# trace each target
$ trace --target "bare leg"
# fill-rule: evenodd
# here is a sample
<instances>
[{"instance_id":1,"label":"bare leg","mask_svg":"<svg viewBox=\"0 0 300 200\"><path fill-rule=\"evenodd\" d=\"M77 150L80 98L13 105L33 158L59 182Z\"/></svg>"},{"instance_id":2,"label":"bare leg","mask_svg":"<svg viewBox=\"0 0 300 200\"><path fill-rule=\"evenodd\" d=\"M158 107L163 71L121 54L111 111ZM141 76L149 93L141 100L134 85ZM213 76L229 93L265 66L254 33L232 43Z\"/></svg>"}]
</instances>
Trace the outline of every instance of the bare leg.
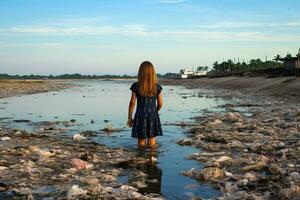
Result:
<instances>
[{"instance_id":1,"label":"bare leg","mask_svg":"<svg viewBox=\"0 0 300 200\"><path fill-rule=\"evenodd\" d=\"M154 137L150 138L148 138L148 146L150 147L154 147L156 144L156 138Z\"/></svg>"},{"instance_id":2,"label":"bare leg","mask_svg":"<svg viewBox=\"0 0 300 200\"><path fill-rule=\"evenodd\" d=\"M138 146L141 147L145 147L146 145L146 139L138 139Z\"/></svg>"}]
</instances>

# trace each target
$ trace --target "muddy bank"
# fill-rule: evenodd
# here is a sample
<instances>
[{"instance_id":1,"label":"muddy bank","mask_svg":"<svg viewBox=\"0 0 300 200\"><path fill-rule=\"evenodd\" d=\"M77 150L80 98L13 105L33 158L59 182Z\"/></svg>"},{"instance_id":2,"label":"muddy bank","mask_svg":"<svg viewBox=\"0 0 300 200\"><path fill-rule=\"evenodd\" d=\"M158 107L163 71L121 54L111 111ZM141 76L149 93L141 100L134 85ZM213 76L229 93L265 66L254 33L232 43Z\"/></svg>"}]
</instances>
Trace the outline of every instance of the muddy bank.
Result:
<instances>
[{"instance_id":1,"label":"muddy bank","mask_svg":"<svg viewBox=\"0 0 300 200\"><path fill-rule=\"evenodd\" d=\"M41 93L45 92L62 90L67 88L74 87L74 84L66 83L60 81L56 81L36 80L0 80L0 98L2 98L20 95L29 94Z\"/></svg>"},{"instance_id":2,"label":"muddy bank","mask_svg":"<svg viewBox=\"0 0 300 200\"><path fill-rule=\"evenodd\" d=\"M4 128L0 128L0 199L41 199L45 198L50 199L131 199L162 199L158 194L150 194L144 195L140 193L140 189L145 187L147 175L135 168L138 165L153 164L150 159L139 157L134 153L122 148L110 148L93 142L89 139L95 132L85 132L76 134L72 137L63 136L63 133L67 131L66 128L58 128L58 123L44 122L38 131L31 133L21 130ZM127 182L120 183L117 178L124 173L123 167L132 166L131 177Z\"/></svg>"},{"instance_id":3,"label":"muddy bank","mask_svg":"<svg viewBox=\"0 0 300 200\"><path fill-rule=\"evenodd\" d=\"M215 92L217 97L223 97L233 96L237 98L232 103L221 106L225 111L205 113L201 116L196 118L196 123L182 140L177 143L181 145L192 145L202 150L187 157L187 159L193 159L198 161L203 164L203 168L192 168L182 172L185 175L204 182L209 182L222 190L223 196L217 199L251 199L260 200L283 199L300 199L300 161L299 157L300 151L300 104L288 101L284 101L266 96L257 97L252 95L245 95L228 90L225 92L220 90Z\"/></svg>"},{"instance_id":4,"label":"muddy bank","mask_svg":"<svg viewBox=\"0 0 300 200\"><path fill-rule=\"evenodd\" d=\"M212 78L190 79L163 79L159 81L164 85L182 85L188 88L195 88L218 89L224 89L235 90L246 94L250 92L255 95L266 95L274 97L284 98L288 98L296 100L300 100L300 78L290 77L271 78L261 77L222 77L220 78Z\"/></svg>"}]
</instances>

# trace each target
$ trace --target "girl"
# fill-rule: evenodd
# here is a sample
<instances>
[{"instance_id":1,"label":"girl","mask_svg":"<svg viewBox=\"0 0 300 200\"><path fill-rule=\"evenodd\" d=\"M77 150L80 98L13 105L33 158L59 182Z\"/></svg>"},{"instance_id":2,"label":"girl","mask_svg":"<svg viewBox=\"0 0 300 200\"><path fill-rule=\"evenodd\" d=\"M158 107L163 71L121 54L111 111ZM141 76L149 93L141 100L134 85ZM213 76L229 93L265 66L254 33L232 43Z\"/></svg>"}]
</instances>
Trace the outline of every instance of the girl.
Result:
<instances>
[{"instance_id":1,"label":"girl","mask_svg":"<svg viewBox=\"0 0 300 200\"><path fill-rule=\"evenodd\" d=\"M138 74L138 82L133 83L130 89L132 91L131 98L129 105L128 118L127 125L132 128L132 137L138 138L138 144L140 148L146 146L146 139L148 139L147 143L150 148L156 144L155 137L159 135L163 135L160 120L158 113L162 106L162 88L157 82L157 78L155 70L151 62L145 60L140 66ZM132 114L135 106L136 98L137 100L137 106L135 114L134 119L132 119Z\"/></svg>"}]
</instances>

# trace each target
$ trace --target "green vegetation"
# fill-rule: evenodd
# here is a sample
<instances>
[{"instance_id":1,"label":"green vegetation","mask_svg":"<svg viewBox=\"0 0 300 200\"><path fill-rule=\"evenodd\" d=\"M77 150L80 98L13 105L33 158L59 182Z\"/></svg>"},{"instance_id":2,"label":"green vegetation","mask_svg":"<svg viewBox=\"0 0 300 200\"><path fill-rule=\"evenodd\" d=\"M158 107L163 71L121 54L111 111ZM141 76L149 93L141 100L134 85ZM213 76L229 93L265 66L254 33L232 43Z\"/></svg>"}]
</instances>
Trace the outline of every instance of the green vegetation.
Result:
<instances>
[{"instance_id":1,"label":"green vegetation","mask_svg":"<svg viewBox=\"0 0 300 200\"><path fill-rule=\"evenodd\" d=\"M277 61L281 58L280 55L277 55L274 60L276 61L263 61L258 58L259 59L254 59L250 60L248 64L245 62L239 62L235 63L230 59L221 63L215 62L213 65L213 69L208 73L212 76L217 75L215 76L225 75L229 75L243 73L259 72L276 70L281 69L283 69L283 64Z\"/></svg>"},{"instance_id":2,"label":"green vegetation","mask_svg":"<svg viewBox=\"0 0 300 200\"><path fill-rule=\"evenodd\" d=\"M55 75L33 75L35 74L27 75L14 75L4 74L0 74L0 79L26 79L26 80L30 79L34 80L39 79L98 79L117 78L133 78L136 76L122 75L83 75L76 73L74 74L66 74L54 76Z\"/></svg>"},{"instance_id":3,"label":"green vegetation","mask_svg":"<svg viewBox=\"0 0 300 200\"><path fill-rule=\"evenodd\" d=\"M14 75L4 74L0 74L0 79L5 80L12 79L29 80L48 79L130 79L135 78L138 76L122 75L84 75L76 73L74 74L66 74L54 76L55 75L33 75L35 74L27 75ZM167 73L163 75L161 74L157 74L158 78L174 78L178 77L178 74L172 73Z\"/></svg>"}]
</instances>

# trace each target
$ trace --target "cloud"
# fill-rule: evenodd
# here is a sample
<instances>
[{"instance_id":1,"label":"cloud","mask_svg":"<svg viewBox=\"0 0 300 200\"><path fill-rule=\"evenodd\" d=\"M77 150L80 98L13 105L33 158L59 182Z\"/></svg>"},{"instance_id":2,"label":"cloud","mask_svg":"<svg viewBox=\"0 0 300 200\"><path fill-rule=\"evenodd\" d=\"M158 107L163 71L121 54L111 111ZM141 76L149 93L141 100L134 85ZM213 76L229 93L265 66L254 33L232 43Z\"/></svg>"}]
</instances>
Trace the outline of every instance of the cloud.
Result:
<instances>
[{"instance_id":1,"label":"cloud","mask_svg":"<svg viewBox=\"0 0 300 200\"><path fill-rule=\"evenodd\" d=\"M133 46L115 45L93 44L81 44L61 43L55 43L51 42L47 43L48 42L34 43L8 43L0 42L0 48L31 48L50 49L91 49L89 48L97 49L101 49L126 50L134 50L137 48Z\"/></svg>"},{"instance_id":2,"label":"cloud","mask_svg":"<svg viewBox=\"0 0 300 200\"><path fill-rule=\"evenodd\" d=\"M162 0L160 1L159 2L159 3L168 4L178 4L186 2L186 0Z\"/></svg>"},{"instance_id":3,"label":"cloud","mask_svg":"<svg viewBox=\"0 0 300 200\"><path fill-rule=\"evenodd\" d=\"M299 19L294 21L276 22L233 22L229 21L216 23L208 24L196 25L196 27L206 29L221 29L240 28L295 28L300 27L300 21Z\"/></svg>"},{"instance_id":4,"label":"cloud","mask_svg":"<svg viewBox=\"0 0 300 200\"><path fill-rule=\"evenodd\" d=\"M300 27L300 20L288 21L282 23L278 22L271 23L261 22L220 22L212 24L205 24L186 26L172 26L174 27L137 24L126 24L118 26L114 25L100 25L96 19L72 19L61 21L61 23L40 25L39 24L24 26L15 26L0 30L0 36L4 34L9 35L23 35L47 37L48 36L86 36L90 35L95 36L112 35L133 37L142 39L151 40L196 41L194 42L205 41L227 42L242 41L248 41L267 42L271 41L276 42L297 42L300 40L300 36L295 28ZM294 32L285 32L275 31L283 28L293 28Z\"/></svg>"}]
</instances>

